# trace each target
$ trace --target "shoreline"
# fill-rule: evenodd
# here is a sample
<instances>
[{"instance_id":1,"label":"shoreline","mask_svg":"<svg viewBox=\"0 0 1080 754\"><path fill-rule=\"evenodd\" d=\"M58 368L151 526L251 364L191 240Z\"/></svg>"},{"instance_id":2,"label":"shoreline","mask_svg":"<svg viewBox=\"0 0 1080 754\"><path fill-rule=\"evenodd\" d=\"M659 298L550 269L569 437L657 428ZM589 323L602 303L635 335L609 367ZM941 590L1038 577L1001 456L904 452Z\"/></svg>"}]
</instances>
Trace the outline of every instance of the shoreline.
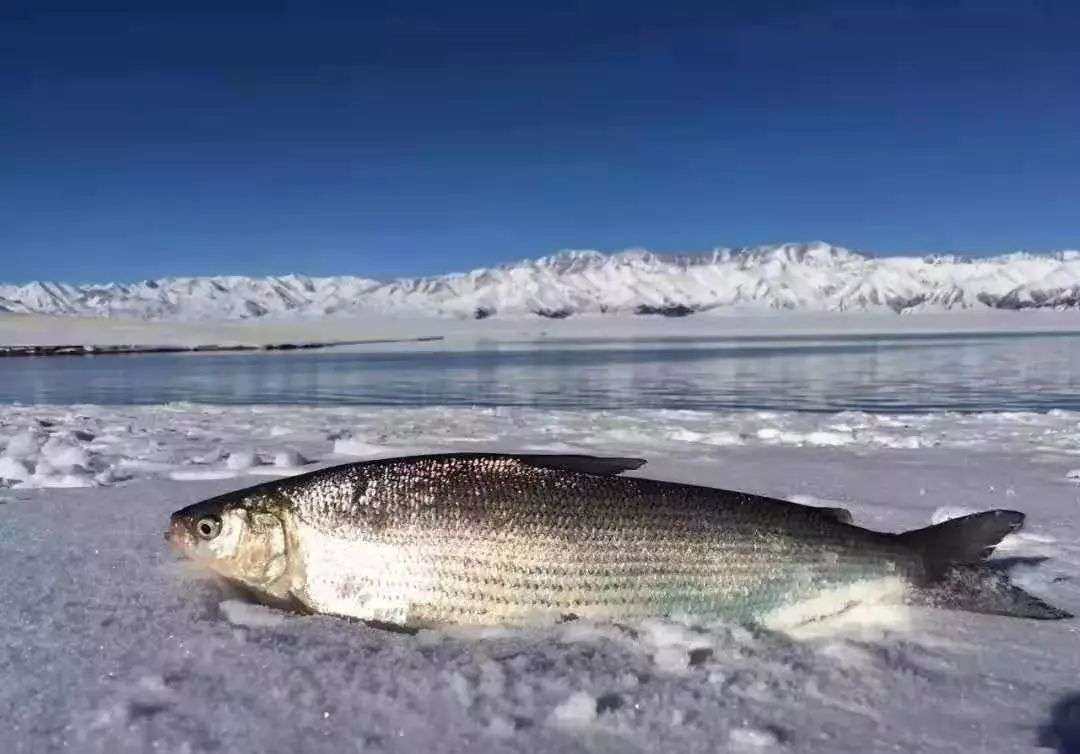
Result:
<instances>
[{"instance_id":1,"label":"shoreline","mask_svg":"<svg viewBox=\"0 0 1080 754\"><path fill-rule=\"evenodd\" d=\"M98 355L130 353L300 350L350 346L395 346L438 342L443 350L474 348L479 344L507 344L526 341L578 343L605 340L658 340L673 341L697 339L765 342L798 338L838 339L868 337L926 338L956 336L1048 336L1080 334L1080 311L977 311L931 312L903 315L860 312L763 312L758 311L673 318L658 316L583 315L559 320L532 318L447 319L380 315L294 319L166 322L0 313L0 356L69 355Z\"/></svg>"},{"instance_id":2,"label":"shoreline","mask_svg":"<svg viewBox=\"0 0 1080 754\"><path fill-rule=\"evenodd\" d=\"M125 355L161 353L201 353L258 352L309 350L351 346L430 342L443 340L443 336L423 336L406 339L377 339L313 342L250 344L207 344L191 346L173 345L136 345L132 344L114 345L30 345L0 346L0 358L11 357L76 356Z\"/></svg>"}]
</instances>

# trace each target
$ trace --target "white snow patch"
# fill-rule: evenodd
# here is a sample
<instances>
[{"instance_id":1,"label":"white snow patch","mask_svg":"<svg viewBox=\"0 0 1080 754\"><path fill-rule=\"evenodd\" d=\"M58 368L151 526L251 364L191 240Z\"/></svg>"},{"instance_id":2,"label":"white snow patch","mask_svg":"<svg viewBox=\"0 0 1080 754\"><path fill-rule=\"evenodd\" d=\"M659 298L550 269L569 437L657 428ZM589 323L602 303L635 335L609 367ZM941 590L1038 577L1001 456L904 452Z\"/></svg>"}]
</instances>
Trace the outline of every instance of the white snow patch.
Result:
<instances>
[{"instance_id":1,"label":"white snow patch","mask_svg":"<svg viewBox=\"0 0 1080 754\"><path fill-rule=\"evenodd\" d=\"M292 448L284 448L275 452L273 458L273 465L278 467L287 468L293 468L305 466L311 462L308 459L296 450Z\"/></svg>"},{"instance_id":2,"label":"white snow patch","mask_svg":"<svg viewBox=\"0 0 1080 754\"><path fill-rule=\"evenodd\" d=\"M234 471L223 469L201 469L197 470L180 469L167 472L169 478L178 481L215 480L237 478L238 473Z\"/></svg>"},{"instance_id":3,"label":"white snow patch","mask_svg":"<svg viewBox=\"0 0 1080 754\"><path fill-rule=\"evenodd\" d=\"M38 454L40 445L37 435L31 431L23 431L12 436L9 440L4 450L4 454L8 457L21 460L29 458Z\"/></svg>"},{"instance_id":4,"label":"white snow patch","mask_svg":"<svg viewBox=\"0 0 1080 754\"><path fill-rule=\"evenodd\" d=\"M23 481L28 480L31 474L26 464L16 458L7 456L0 456L0 479L12 481Z\"/></svg>"},{"instance_id":5,"label":"white snow patch","mask_svg":"<svg viewBox=\"0 0 1080 754\"><path fill-rule=\"evenodd\" d=\"M80 407L78 414L59 406L10 406L0 416L0 436L9 438L0 456L18 461L38 480L71 473L102 485L154 476L185 480L230 478L239 474L290 475L309 465L308 459L333 455L364 459L440 451L538 451L636 455L647 449L652 469L659 459L686 457L688 443L694 443L703 462L711 447L737 448L739 452L766 447L871 451L886 449L954 449L969 452L1030 453L1036 449L1056 462L1080 449L1080 412L1029 414L1019 423L1011 413L904 415L856 413L825 414L773 411L676 411L643 409L599 412L518 408L498 412L451 407L400 408L334 407L212 407L176 403L166 407ZM377 444L352 433L357 426L376 428ZM290 426L289 437L275 444L270 429ZM1004 497L1021 497L1011 482L999 485ZM270 438L256 449L251 445L253 437Z\"/></svg>"},{"instance_id":6,"label":"white snow patch","mask_svg":"<svg viewBox=\"0 0 1080 754\"><path fill-rule=\"evenodd\" d=\"M578 729L586 727L596 721L597 713L596 698L584 691L579 691L574 693L552 710L549 720L551 724L557 727L568 729Z\"/></svg>"},{"instance_id":7,"label":"white snow patch","mask_svg":"<svg viewBox=\"0 0 1080 754\"><path fill-rule=\"evenodd\" d=\"M260 460L254 450L248 449L233 451L226 459L225 464L228 469L235 471L246 471L260 464Z\"/></svg>"},{"instance_id":8,"label":"white snow patch","mask_svg":"<svg viewBox=\"0 0 1080 754\"><path fill-rule=\"evenodd\" d=\"M734 748L741 749L757 749L776 746L781 742L776 733L766 729L746 727L731 728L729 735L729 741Z\"/></svg>"},{"instance_id":9,"label":"white snow patch","mask_svg":"<svg viewBox=\"0 0 1080 754\"><path fill-rule=\"evenodd\" d=\"M349 437L351 438L341 438L334 441L333 448L333 452L338 455L343 455L359 457L370 457L390 454L390 449L383 446L368 443L358 439Z\"/></svg>"},{"instance_id":10,"label":"white snow patch","mask_svg":"<svg viewBox=\"0 0 1080 754\"><path fill-rule=\"evenodd\" d=\"M258 628L267 628L282 625L286 620L285 614L265 606L246 602L239 600L232 599L219 602L219 608L223 616L234 625Z\"/></svg>"}]
</instances>

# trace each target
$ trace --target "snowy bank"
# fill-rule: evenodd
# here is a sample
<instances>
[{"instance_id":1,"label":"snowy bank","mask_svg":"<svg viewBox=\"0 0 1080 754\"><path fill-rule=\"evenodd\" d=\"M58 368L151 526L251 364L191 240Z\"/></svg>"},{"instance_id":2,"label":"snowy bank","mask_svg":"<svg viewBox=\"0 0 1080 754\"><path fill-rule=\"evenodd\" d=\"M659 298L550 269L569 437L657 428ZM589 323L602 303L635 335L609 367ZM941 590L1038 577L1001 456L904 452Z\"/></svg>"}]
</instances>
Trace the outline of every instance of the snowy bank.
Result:
<instances>
[{"instance_id":1,"label":"snowy bank","mask_svg":"<svg viewBox=\"0 0 1080 754\"><path fill-rule=\"evenodd\" d=\"M881 416L861 414L533 411L527 410L226 408L172 405L145 408L7 407L0 409L0 467L8 476L0 489L0 667L0 719L5 721L5 751L143 752L582 751L1017 752L1067 736L1080 639L1076 621L1041 623L989 616L891 608L855 611L792 635L721 623L698 626L660 620L624 627L570 623L544 630L424 631L410 637L335 618L292 615L253 605L176 561L160 537L169 512L200 499L280 474L363 458L433 449L522 449L641 454L651 461L638 473L850 508L858 524L885 530L908 529L970 510L1009 506L1029 513L1029 526L1003 544L1015 580L1067 609L1080 610L1080 486L1069 474L1080 465L1080 415L1074 413ZM71 481L92 487L55 490Z\"/></svg>"},{"instance_id":2,"label":"snowy bank","mask_svg":"<svg viewBox=\"0 0 1080 754\"><path fill-rule=\"evenodd\" d=\"M730 339L740 341L763 339L873 336L920 337L939 335L993 335L1055 333L1080 333L1080 315L1075 311L1024 310L1014 311L981 310L977 311L924 312L899 315L877 312L800 312L796 317L782 312L733 312L675 319L624 315L586 315L558 321L523 316L479 320L379 314L358 317L343 314L304 318L266 317L251 321L157 322L77 316L23 315L0 312L0 346L92 346L100 348L128 346L190 349L209 346L259 348L269 344L338 341L439 339L436 343L411 342L364 347L397 350L476 348L477 344L596 340Z\"/></svg>"},{"instance_id":3,"label":"snowy bank","mask_svg":"<svg viewBox=\"0 0 1080 754\"><path fill-rule=\"evenodd\" d=\"M438 407L403 408L348 406L320 407L224 406L178 403L158 406L7 406L0 410L0 488L110 486L135 479L168 478L183 480L234 478L247 475L283 475L313 469L311 458L320 465L441 450L521 450L639 455L706 462L728 456L734 451L788 448L843 448L858 456L885 450L941 450L955 453L992 452L1065 459L1059 478L1066 479L1080 462L1080 411L880 414L853 411L834 413L782 411L604 410Z\"/></svg>"}]
</instances>

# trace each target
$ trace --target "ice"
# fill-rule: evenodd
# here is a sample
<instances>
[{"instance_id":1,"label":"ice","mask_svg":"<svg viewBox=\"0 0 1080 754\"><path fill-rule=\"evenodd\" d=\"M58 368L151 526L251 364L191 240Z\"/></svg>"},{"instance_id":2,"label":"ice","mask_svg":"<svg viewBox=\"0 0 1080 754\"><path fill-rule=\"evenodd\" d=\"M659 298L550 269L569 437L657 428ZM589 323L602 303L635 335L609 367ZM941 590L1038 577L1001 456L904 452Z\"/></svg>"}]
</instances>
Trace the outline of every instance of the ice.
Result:
<instances>
[{"instance_id":1,"label":"ice","mask_svg":"<svg viewBox=\"0 0 1080 754\"><path fill-rule=\"evenodd\" d=\"M168 472L168 477L173 480L182 481L210 480L229 479L239 476L236 471L225 469L199 469L195 470L177 469Z\"/></svg>"},{"instance_id":2,"label":"ice","mask_svg":"<svg viewBox=\"0 0 1080 754\"><path fill-rule=\"evenodd\" d=\"M280 626L286 619L286 615L279 611L260 605L233 599L221 601L219 608L226 620L235 625L256 628L264 628Z\"/></svg>"},{"instance_id":3,"label":"ice","mask_svg":"<svg viewBox=\"0 0 1080 754\"><path fill-rule=\"evenodd\" d=\"M41 458L54 468L69 471L77 467L86 468L90 466L89 456L83 448L66 442L56 437L51 437L40 449Z\"/></svg>"},{"instance_id":4,"label":"ice","mask_svg":"<svg viewBox=\"0 0 1080 754\"><path fill-rule=\"evenodd\" d=\"M6 456L0 456L0 480L17 481L26 481L30 476L30 472L27 466L21 461L14 457Z\"/></svg>"},{"instance_id":5,"label":"ice","mask_svg":"<svg viewBox=\"0 0 1080 754\"><path fill-rule=\"evenodd\" d=\"M228 407L177 404L141 407L6 406L0 410L0 471L29 477L4 481L0 518L0 706L5 752L295 752L532 752L779 751L852 754L901 751L1008 753L1032 750L1044 730L1060 739L1067 700L1076 694L1077 622L1043 622L897 606L878 585L793 609L766 628L673 616L623 625L572 622L530 629L428 629L411 636L338 618L295 614L255 604L228 586L178 563L161 538L171 511L256 482L251 472L304 469L424 450L510 451L533 447L646 457L650 462L633 475L712 485L852 510L857 523L884 531L901 531L992 507L1013 507L1029 514L1025 530L1011 537L999 562L1018 583L1066 609L1080 611L1080 499L1064 475L1076 466L1080 415L1070 412L1017 416L993 414L890 415L769 412L574 411L529 409ZM818 431L853 438L844 445L806 441ZM723 432L741 442L713 447L701 439ZM339 443L363 443L364 455L340 455ZM92 489L44 487L67 482L96 484ZM246 461L229 469L233 454Z\"/></svg>"},{"instance_id":6,"label":"ice","mask_svg":"<svg viewBox=\"0 0 1080 754\"><path fill-rule=\"evenodd\" d=\"M720 446L742 445L744 441L740 435L730 432L700 432L684 429L675 429L670 432L668 436L671 440Z\"/></svg>"},{"instance_id":7,"label":"ice","mask_svg":"<svg viewBox=\"0 0 1080 754\"><path fill-rule=\"evenodd\" d=\"M333 454L358 457L372 457L388 454L388 448L379 445L371 444L355 438L349 437L335 440L333 446Z\"/></svg>"},{"instance_id":8,"label":"ice","mask_svg":"<svg viewBox=\"0 0 1080 754\"><path fill-rule=\"evenodd\" d=\"M41 444L36 433L29 430L18 433L11 437L4 449L4 455L10 458L20 460L30 458L38 454Z\"/></svg>"},{"instance_id":9,"label":"ice","mask_svg":"<svg viewBox=\"0 0 1080 754\"><path fill-rule=\"evenodd\" d=\"M39 467L33 478L22 485L28 487L55 488L79 488L96 486L96 480L90 474L75 472L56 472L50 469L43 472L43 467Z\"/></svg>"},{"instance_id":10,"label":"ice","mask_svg":"<svg viewBox=\"0 0 1080 754\"><path fill-rule=\"evenodd\" d=\"M227 468L233 471L243 471L251 469L260 463L260 461L254 450L247 449L232 452L226 459L225 464Z\"/></svg>"},{"instance_id":11,"label":"ice","mask_svg":"<svg viewBox=\"0 0 1080 754\"><path fill-rule=\"evenodd\" d=\"M284 448L275 452L273 459L273 465L277 467L288 468L295 468L305 466L311 462L294 448Z\"/></svg>"},{"instance_id":12,"label":"ice","mask_svg":"<svg viewBox=\"0 0 1080 754\"><path fill-rule=\"evenodd\" d=\"M764 729L744 727L736 727L729 732L729 740L732 746L737 749L758 749L775 746L781 742L776 732Z\"/></svg>"},{"instance_id":13,"label":"ice","mask_svg":"<svg viewBox=\"0 0 1080 754\"><path fill-rule=\"evenodd\" d=\"M553 709L550 718L550 723L560 728L573 729L584 728L596 720L597 714L597 700L587 692L579 691L574 693Z\"/></svg>"},{"instance_id":14,"label":"ice","mask_svg":"<svg viewBox=\"0 0 1080 754\"><path fill-rule=\"evenodd\" d=\"M909 415L759 411L706 412L639 409L598 414L584 411L518 408L513 411L477 411L468 408L260 407L210 407L176 403L167 409L168 421L162 421L163 407L83 407L79 414L61 406L11 406L0 415L0 453L10 473L21 478L16 461L31 473L33 485L64 474L80 475L94 484L112 485L134 478L169 477L179 480L212 480L251 474L277 476L300 473L314 465L451 449L473 452L487 448L561 452L636 453L647 448L653 458L753 451L757 449L849 449L862 453L885 450L920 453L933 449L1025 453L1037 450L1058 465L1057 479L1066 478L1080 449L1080 412L1017 415L992 413ZM1006 479L992 494L1018 499L1021 495ZM274 435L273 428L290 426L289 435Z\"/></svg>"}]
</instances>

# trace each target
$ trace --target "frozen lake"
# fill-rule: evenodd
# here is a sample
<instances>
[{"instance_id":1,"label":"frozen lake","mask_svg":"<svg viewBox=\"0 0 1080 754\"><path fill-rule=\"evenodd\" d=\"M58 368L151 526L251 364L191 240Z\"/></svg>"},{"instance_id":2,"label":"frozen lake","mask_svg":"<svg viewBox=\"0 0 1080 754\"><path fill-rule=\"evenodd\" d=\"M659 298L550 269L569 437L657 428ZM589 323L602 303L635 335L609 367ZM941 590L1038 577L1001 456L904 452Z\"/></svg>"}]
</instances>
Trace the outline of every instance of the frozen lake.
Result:
<instances>
[{"instance_id":1,"label":"frozen lake","mask_svg":"<svg viewBox=\"0 0 1080 754\"><path fill-rule=\"evenodd\" d=\"M1080 334L985 336L886 336L737 339L695 338L530 341L517 343L480 343L468 350L439 350L439 346L242 354L154 354L126 356L17 358L0 360L0 402L23 403L142 405L183 401L217 404L424 406L520 406L548 408L844 411L898 412L1080 409Z\"/></svg>"}]
</instances>

